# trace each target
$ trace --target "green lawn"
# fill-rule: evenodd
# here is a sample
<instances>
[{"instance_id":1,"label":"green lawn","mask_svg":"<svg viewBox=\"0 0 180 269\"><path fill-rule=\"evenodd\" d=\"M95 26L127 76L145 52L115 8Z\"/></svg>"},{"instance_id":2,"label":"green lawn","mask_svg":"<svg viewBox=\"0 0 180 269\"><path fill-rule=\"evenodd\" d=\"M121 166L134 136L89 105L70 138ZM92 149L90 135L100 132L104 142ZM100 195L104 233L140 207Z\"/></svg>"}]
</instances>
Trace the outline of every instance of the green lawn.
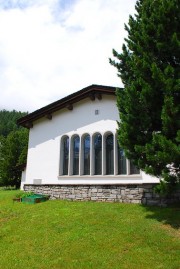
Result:
<instances>
[{"instance_id":1,"label":"green lawn","mask_svg":"<svg viewBox=\"0 0 180 269\"><path fill-rule=\"evenodd\" d=\"M112 268L143 269L149 268L152 269L160 268L165 269L180 269L180 209L176 206L168 208L146 207L139 205L132 204L85 202L51 201L33 205L29 205L12 201L12 199L18 191L6 191L0 190L0 269L36 269L75 268L82 269L90 268L101 269Z\"/></svg>"}]
</instances>

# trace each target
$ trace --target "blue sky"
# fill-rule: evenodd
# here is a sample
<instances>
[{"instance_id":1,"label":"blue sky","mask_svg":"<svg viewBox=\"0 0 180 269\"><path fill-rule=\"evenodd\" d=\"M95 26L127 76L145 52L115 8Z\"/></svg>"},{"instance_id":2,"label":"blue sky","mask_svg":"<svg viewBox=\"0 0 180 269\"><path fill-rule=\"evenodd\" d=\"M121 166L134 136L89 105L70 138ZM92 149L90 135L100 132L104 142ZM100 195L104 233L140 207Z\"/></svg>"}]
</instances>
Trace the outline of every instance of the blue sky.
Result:
<instances>
[{"instance_id":1,"label":"blue sky","mask_svg":"<svg viewBox=\"0 0 180 269\"><path fill-rule=\"evenodd\" d=\"M112 56L112 48L120 51L126 34L124 30L124 23L127 23L129 15L134 13L135 0L37 0L0 0L0 86L1 92L0 105L0 109L13 109L30 112L61 98L69 94L92 84L97 84L113 86L122 86L121 80L117 77L116 70L109 63L108 58Z\"/></svg>"},{"instance_id":2,"label":"blue sky","mask_svg":"<svg viewBox=\"0 0 180 269\"><path fill-rule=\"evenodd\" d=\"M0 7L4 9L12 9L16 8L25 9L29 7L36 6L38 6L46 4L51 5L57 8L58 7L61 9L66 9L70 6L71 6L77 2L77 0L58 0L54 1L44 0L37 1L39 0L0 0Z\"/></svg>"}]
</instances>

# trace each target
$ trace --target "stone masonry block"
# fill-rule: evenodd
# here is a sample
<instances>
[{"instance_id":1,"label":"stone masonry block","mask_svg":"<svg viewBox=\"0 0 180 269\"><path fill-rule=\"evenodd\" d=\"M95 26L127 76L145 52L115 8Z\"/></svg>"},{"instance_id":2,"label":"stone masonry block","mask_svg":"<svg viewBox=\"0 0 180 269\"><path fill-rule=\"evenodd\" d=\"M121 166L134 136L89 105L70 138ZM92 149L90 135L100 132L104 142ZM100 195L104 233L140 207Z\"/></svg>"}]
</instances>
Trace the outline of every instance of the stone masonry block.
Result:
<instances>
[{"instance_id":1,"label":"stone masonry block","mask_svg":"<svg viewBox=\"0 0 180 269\"><path fill-rule=\"evenodd\" d=\"M99 191L96 189L98 188L95 188L91 190L92 193L95 192Z\"/></svg>"}]
</instances>

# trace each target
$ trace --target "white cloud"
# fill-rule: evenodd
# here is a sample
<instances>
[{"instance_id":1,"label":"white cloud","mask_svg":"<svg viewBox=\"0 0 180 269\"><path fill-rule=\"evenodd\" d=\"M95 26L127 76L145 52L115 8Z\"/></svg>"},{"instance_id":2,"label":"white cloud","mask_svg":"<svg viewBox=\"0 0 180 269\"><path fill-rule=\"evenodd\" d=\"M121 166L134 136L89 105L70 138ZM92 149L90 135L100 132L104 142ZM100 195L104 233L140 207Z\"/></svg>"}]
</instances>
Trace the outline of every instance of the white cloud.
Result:
<instances>
[{"instance_id":1,"label":"white cloud","mask_svg":"<svg viewBox=\"0 0 180 269\"><path fill-rule=\"evenodd\" d=\"M0 102L0 109L13 109L25 111L32 111L50 103L84 87L94 84L108 85L113 86L122 86L120 79L116 76L116 70L108 63L108 58L112 56L112 48L116 48L120 52L125 34L124 27L124 23L128 21L128 15L134 13L135 0L75 0L62 1L54 0L34 0L29 1L17 0L0 1L0 91L1 95Z\"/></svg>"}]
</instances>

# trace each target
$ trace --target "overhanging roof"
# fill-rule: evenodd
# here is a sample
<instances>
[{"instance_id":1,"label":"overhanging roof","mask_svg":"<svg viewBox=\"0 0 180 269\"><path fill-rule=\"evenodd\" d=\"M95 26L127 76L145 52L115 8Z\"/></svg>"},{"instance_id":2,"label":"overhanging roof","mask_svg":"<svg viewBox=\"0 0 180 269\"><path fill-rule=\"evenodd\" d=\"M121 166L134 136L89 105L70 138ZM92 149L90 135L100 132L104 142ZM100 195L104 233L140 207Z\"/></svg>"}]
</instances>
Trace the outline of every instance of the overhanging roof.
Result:
<instances>
[{"instance_id":1,"label":"overhanging roof","mask_svg":"<svg viewBox=\"0 0 180 269\"><path fill-rule=\"evenodd\" d=\"M79 101L88 97L92 100L96 100L94 99L96 98L100 100L102 98L102 94L111 95L115 95L115 91L116 89L115 87L98 85L91 85L87 87L80 90L61 99L48 105L29 114L21 118L17 121L17 124L23 126L27 128L29 128L33 127L33 121L34 121L43 117L50 119L52 118L52 114L57 111L64 108L71 110L73 109L73 104L78 102Z\"/></svg>"}]
</instances>

